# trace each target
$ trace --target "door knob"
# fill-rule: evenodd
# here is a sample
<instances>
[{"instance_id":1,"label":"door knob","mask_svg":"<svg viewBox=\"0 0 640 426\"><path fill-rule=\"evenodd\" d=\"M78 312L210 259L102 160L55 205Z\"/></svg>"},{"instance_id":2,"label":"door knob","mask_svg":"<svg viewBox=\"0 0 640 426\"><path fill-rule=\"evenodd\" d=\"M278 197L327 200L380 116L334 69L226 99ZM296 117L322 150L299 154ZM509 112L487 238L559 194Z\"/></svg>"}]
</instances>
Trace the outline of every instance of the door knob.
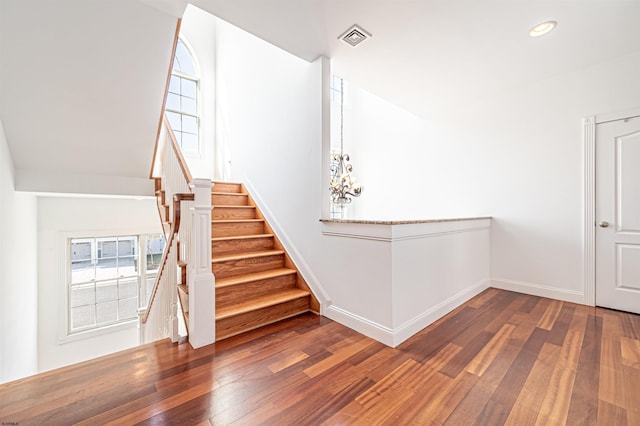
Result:
<instances>
[{"instance_id":1,"label":"door knob","mask_svg":"<svg viewBox=\"0 0 640 426\"><path fill-rule=\"evenodd\" d=\"M599 226L603 228L605 228L609 226L609 223L607 221L603 221L599 223Z\"/></svg>"}]
</instances>

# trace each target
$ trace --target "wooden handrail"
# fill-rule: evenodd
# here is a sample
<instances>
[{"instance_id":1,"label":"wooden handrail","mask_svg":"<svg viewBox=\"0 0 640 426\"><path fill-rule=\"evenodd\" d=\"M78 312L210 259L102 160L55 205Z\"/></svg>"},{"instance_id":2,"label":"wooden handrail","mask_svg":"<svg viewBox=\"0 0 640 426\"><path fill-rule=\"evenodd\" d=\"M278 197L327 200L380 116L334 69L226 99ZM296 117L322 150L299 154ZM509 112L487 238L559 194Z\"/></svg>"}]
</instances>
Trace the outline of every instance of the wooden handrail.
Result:
<instances>
[{"instance_id":1,"label":"wooden handrail","mask_svg":"<svg viewBox=\"0 0 640 426\"><path fill-rule=\"evenodd\" d=\"M166 116L164 118L164 123L168 130L174 152L178 160L179 164L184 176L187 183L192 183L193 179L185 159L175 137L175 135Z\"/></svg>"},{"instance_id":2,"label":"wooden handrail","mask_svg":"<svg viewBox=\"0 0 640 426\"><path fill-rule=\"evenodd\" d=\"M171 230L169 234L169 238L165 246L166 248L163 254L154 284L149 302L143 315L141 321L145 325L150 314L150 310L156 295L165 266L174 240L179 231L181 218L181 201L194 201L194 193L179 193L173 195L173 216L171 224Z\"/></svg>"},{"instance_id":3,"label":"wooden handrail","mask_svg":"<svg viewBox=\"0 0 640 426\"><path fill-rule=\"evenodd\" d=\"M176 235L180 229L181 217L181 201L194 201L195 197L194 193L180 193L173 196L174 209L175 215L174 213L175 233Z\"/></svg>"},{"instance_id":4,"label":"wooden handrail","mask_svg":"<svg viewBox=\"0 0 640 426\"><path fill-rule=\"evenodd\" d=\"M172 70L174 60L178 43L182 19L180 17L177 22L174 36L173 45L167 76L162 104L160 118L157 131L156 139L149 178L154 178L153 173L159 146L159 140L163 123L165 118L165 110Z\"/></svg>"}]
</instances>

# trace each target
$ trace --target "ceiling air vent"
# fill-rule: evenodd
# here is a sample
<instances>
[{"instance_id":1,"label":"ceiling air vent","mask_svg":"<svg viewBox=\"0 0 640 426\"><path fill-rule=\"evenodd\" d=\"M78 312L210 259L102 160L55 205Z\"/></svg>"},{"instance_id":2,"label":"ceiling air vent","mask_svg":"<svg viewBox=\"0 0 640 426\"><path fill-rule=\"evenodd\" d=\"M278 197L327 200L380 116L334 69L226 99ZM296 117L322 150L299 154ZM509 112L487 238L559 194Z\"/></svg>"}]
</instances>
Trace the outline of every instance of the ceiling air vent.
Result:
<instances>
[{"instance_id":1,"label":"ceiling air vent","mask_svg":"<svg viewBox=\"0 0 640 426\"><path fill-rule=\"evenodd\" d=\"M353 47L357 46L361 43L368 38L373 36L365 30L360 27L356 25L354 25L338 38L345 42Z\"/></svg>"}]
</instances>

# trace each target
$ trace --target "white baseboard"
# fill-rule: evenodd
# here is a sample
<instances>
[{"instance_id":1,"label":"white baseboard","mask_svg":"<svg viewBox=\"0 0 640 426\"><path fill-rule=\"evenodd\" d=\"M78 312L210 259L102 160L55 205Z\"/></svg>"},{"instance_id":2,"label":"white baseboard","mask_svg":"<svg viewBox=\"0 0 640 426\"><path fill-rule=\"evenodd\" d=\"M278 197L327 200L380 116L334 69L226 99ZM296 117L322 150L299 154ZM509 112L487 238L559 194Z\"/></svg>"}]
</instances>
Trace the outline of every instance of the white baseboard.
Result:
<instances>
[{"instance_id":1,"label":"white baseboard","mask_svg":"<svg viewBox=\"0 0 640 426\"><path fill-rule=\"evenodd\" d=\"M542 297L580 304L586 304L585 296L584 292L553 287L536 284L504 279L491 279L491 287L506 290Z\"/></svg>"},{"instance_id":2,"label":"white baseboard","mask_svg":"<svg viewBox=\"0 0 640 426\"><path fill-rule=\"evenodd\" d=\"M585 304L585 297L583 292L503 279L494 279L490 280L483 280L469 287L457 294L428 309L416 317L393 329L379 324L334 305L330 305L325 308L323 315L384 344L391 347L395 347L475 296L490 287L580 304Z\"/></svg>"},{"instance_id":3,"label":"white baseboard","mask_svg":"<svg viewBox=\"0 0 640 426\"><path fill-rule=\"evenodd\" d=\"M393 347L397 346L415 334L483 291L489 287L489 279L479 282L467 288L461 292L428 309L414 318L394 329L389 328L371 321L358 315L333 305L328 306L324 312L325 316L359 332L388 346Z\"/></svg>"},{"instance_id":4,"label":"white baseboard","mask_svg":"<svg viewBox=\"0 0 640 426\"><path fill-rule=\"evenodd\" d=\"M343 309L333 305L329 305L324 310L323 315L370 338L374 339L388 346L393 347L393 332L390 328L386 327Z\"/></svg>"},{"instance_id":5,"label":"white baseboard","mask_svg":"<svg viewBox=\"0 0 640 426\"><path fill-rule=\"evenodd\" d=\"M393 347L397 346L415 334L423 329L488 288L489 288L489 280L485 279L468 287L462 291L437 304L414 318L406 322L393 330Z\"/></svg>"}]
</instances>

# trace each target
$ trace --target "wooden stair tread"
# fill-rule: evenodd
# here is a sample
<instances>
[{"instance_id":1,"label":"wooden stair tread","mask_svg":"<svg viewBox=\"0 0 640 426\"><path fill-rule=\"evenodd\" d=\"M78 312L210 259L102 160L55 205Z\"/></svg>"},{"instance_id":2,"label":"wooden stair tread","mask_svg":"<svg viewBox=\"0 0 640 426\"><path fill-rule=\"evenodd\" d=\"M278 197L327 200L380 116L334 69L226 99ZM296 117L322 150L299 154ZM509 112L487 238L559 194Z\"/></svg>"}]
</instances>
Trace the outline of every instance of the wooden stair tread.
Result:
<instances>
[{"instance_id":1,"label":"wooden stair tread","mask_svg":"<svg viewBox=\"0 0 640 426\"><path fill-rule=\"evenodd\" d=\"M251 205L216 204L212 211L212 220L233 220L254 219L258 218L256 207Z\"/></svg>"},{"instance_id":2,"label":"wooden stair tread","mask_svg":"<svg viewBox=\"0 0 640 426\"><path fill-rule=\"evenodd\" d=\"M289 275L296 274L296 270L288 268L277 268L259 272L217 279L215 284L216 288L255 281Z\"/></svg>"},{"instance_id":3,"label":"wooden stair tread","mask_svg":"<svg viewBox=\"0 0 640 426\"><path fill-rule=\"evenodd\" d=\"M282 250L260 250L262 251L239 252L237 253L225 254L217 256L213 256L212 262L224 262L232 260L236 260L248 258L254 258L266 256L272 256L286 253Z\"/></svg>"},{"instance_id":4,"label":"wooden stair tread","mask_svg":"<svg viewBox=\"0 0 640 426\"><path fill-rule=\"evenodd\" d=\"M213 241L238 240L247 239L260 238L264 238L273 237L273 234L251 234L249 235L231 236L217 237L213 237L212 240Z\"/></svg>"},{"instance_id":5,"label":"wooden stair tread","mask_svg":"<svg viewBox=\"0 0 640 426\"><path fill-rule=\"evenodd\" d=\"M217 309L216 314L216 320L221 320L226 318L260 309L308 296L311 294L307 291L296 288L285 290L266 296L245 301L245 302Z\"/></svg>"},{"instance_id":6,"label":"wooden stair tread","mask_svg":"<svg viewBox=\"0 0 640 426\"><path fill-rule=\"evenodd\" d=\"M247 205L229 205L219 204L215 206L215 208L236 209L253 209L257 208L255 206Z\"/></svg>"},{"instance_id":7,"label":"wooden stair tread","mask_svg":"<svg viewBox=\"0 0 640 426\"><path fill-rule=\"evenodd\" d=\"M211 194L214 195L226 195L241 196L246 197L249 195L245 193L233 192L224 192L212 191Z\"/></svg>"},{"instance_id":8,"label":"wooden stair tread","mask_svg":"<svg viewBox=\"0 0 640 426\"><path fill-rule=\"evenodd\" d=\"M220 224L239 223L257 223L264 222L264 219L254 218L250 219L212 219L212 224Z\"/></svg>"}]
</instances>

